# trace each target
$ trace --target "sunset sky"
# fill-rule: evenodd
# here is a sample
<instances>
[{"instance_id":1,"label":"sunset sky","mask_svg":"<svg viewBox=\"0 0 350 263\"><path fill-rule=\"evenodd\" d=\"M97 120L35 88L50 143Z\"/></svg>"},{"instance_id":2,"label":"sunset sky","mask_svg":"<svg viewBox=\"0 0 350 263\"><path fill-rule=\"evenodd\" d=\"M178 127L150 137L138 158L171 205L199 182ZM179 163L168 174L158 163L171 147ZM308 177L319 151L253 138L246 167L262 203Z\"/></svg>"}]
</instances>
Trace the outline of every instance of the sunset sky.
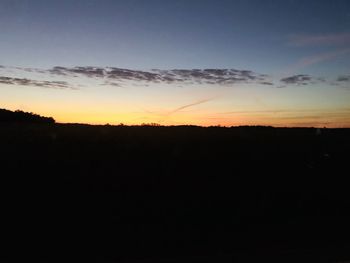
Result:
<instances>
[{"instance_id":1,"label":"sunset sky","mask_svg":"<svg viewBox=\"0 0 350 263\"><path fill-rule=\"evenodd\" d=\"M207 126L212 125L264 125L283 126L350 127L350 0L230 0L146 0L62 0L58 1L36 0L0 0L0 108L27 111L53 117L59 122L102 124L127 124L158 123L164 125L190 124Z\"/></svg>"}]
</instances>

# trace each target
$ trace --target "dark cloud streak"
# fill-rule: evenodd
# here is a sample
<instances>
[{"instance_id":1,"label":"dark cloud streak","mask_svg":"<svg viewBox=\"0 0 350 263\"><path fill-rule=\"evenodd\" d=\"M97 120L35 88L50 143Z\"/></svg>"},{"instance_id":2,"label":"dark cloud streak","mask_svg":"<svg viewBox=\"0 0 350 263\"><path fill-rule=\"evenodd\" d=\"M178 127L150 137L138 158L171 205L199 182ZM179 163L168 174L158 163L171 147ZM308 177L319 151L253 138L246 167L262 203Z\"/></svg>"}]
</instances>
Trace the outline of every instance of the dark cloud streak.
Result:
<instances>
[{"instance_id":1,"label":"dark cloud streak","mask_svg":"<svg viewBox=\"0 0 350 263\"><path fill-rule=\"evenodd\" d=\"M350 82L350 75L342 75L344 76L340 76L337 78L337 82Z\"/></svg>"},{"instance_id":2,"label":"dark cloud streak","mask_svg":"<svg viewBox=\"0 0 350 263\"><path fill-rule=\"evenodd\" d=\"M301 74L299 75L295 75L288 77L283 78L279 81L282 82L283 84L290 85L306 85L311 83L312 81L312 77L308 75Z\"/></svg>"},{"instance_id":3,"label":"dark cloud streak","mask_svg":"<svg viewBox=\"0 0 350 263\"><path fill-rule=\"evenodd\" d=\"M16 85L23 86L32 86L45 88L62 89L77 89L75 88L70 86L67 82L63 81L43 81L35 80L24 78L16 78L0 76L0 84Z\"/></svg>"},{"instance_id":4,"label":"dark cloud streak","mask_svg":"<svg viewBox=\"0 0 350 263\"><path fill-rule=\"evenodd\" d=\"M268 77L267 75L261 74L248 70L224 69L177 69L167 70L153 69L149 71L134 70L111 67L104 68L92 67L75 67L71 68L61 67L55 67L49 70L49 72L54 75L77 76L83 76L91 78L104 78L111 79L115 81L141 81L157 83L183 83L183 82L191 84L218 84L223 85L230 84L259 82L266 82Z\"/></svg>"}]
</instances>

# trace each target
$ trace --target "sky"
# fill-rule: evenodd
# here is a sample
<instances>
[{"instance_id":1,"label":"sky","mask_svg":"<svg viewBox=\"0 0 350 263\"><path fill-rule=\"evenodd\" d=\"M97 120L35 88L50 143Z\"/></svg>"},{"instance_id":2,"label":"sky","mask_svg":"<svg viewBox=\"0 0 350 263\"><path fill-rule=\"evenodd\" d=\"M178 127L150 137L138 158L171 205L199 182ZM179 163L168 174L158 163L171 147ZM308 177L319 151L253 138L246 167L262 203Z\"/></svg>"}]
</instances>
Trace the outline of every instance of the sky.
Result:
<instances>
[{"instance_id":1,"label":"sky","mask_svg":"<svg viewBox=\"0 0 350 263\"><path fill-rule=\"evenodd\" d=\"M59 122L102 124L129 124L158 123L164 125L180 125L187 124L209 126L263 125L313 127L350 127L350 2L346 0L220 0L74 0L49 1L45 0L0 0L0 108L28 111L55 118Z\"/></svg>"}]
</instances>

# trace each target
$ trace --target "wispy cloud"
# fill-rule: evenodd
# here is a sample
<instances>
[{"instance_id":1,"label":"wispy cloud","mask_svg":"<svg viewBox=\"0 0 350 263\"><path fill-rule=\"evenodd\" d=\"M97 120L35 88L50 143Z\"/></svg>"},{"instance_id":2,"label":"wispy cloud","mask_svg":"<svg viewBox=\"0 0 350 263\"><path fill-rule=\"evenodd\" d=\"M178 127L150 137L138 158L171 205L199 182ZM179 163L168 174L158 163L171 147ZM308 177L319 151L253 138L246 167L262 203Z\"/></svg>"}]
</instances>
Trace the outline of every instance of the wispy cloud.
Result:
<instances>
[{"instance_id":1,"label":"wispy cloud","mask_svg":"<svg viewBox=\"0 0 350 263\"><path fill-rule=\"evenodd\" d=\"M239 84L274 85L271 77L265 74L258 73L251 70L227 69L176 69L164 70L160 69L138 70L110 67L97 67L89 66L67 67L56 66L50 69L25 68L19 67L2 67L0 74L6 71L11 73L6 77L11 77L15 71L17 77L30 76L30 78L35 75L40 79L44 79L58 81L75 81L84 80L86 83L94 81L94 85L109 85L118 87L122 87L127 83L134 85L162 84L191 85L204 85L233 86Z\"/></svg>"},{"instance_id":2,"label":"wispy cloud","mask_svg":"<svg viewBox=\"0 0 350 263\"><path fill-rule=\"evenodd\" d=\"M344 33L327 34L311 35L313 34L305 35L295 35L289 36L288 43L292 46L302 47L307 46L345 46L350 44L350 35L349 31Z\"/></svg>"},{"instance_id":3,"label":"wispy cloud","mask_svg":"<svg viewBox=\"0 0 350 263\"><path fill-rule=\"evenodd\" d=\"M195 85L199 87L202 85L228 86L247 83L259 85L272 86L279 88L288 86L304 86L319 83L325 83L334 86L345 87L349 84L350 75L343 75L331 80L314 77L304 74L291 74L292 72L312 64L327 60L341 55L350 52L350 48L342 50L304 58L294 65L294 69L283 73L279 80L274 79L269 75L258 73L248 70L226 69L178 69L166 70L154 69L147 71L136 70L111 67L75 67L71 68L63 67L56 67L49 69L25 68L0 66L0 84L28 86L57 89L78 89L88 86L107 86L120 88L132 86L141 86L146 87L156 84L170 84L185 87L188 85Z\"/></svg>"},{"instance_id":4,"label":"wispy cloud","mask_svg":"<svg viewBox=\"0 0 350 263\"><path fill-rule=\"evenodd\" d=\"M133 86L136 87L148 87L154 85L174 85L184 87L188 85L194 85L197 87L214 85L218 87L222 86L227 87L235 86L237 84L251 84L275 87L284 87L287 85L294 85L299 86L313 84L322 82L331 84L328 80L310 76L305 74L293 74L293 71L315 63L329 59L350 52L350 48L342 50L304 58L297 63L292 70L283 73L279 80L268 75L259 73L249 70L225 69L173 69L169 70L153 69L146 71L108 67L54 67L50 69L25 68L0 66L0 84L6 84L61 89L79 89L85 87L96 86L107 86L121 88ZM339 76L337 80L332 79L332 85L339 86L348 80L349 76Z\"/></svg>"},{"instance_id":5,"label":"wispy cloud","mask_svg":"<svg viewBox=\"0 0 350 263\"><path fill-rule=\"evenodd\" d=\"M336 81L339 82L349 82L350 84L350 74L348 75L342 75L338 77Z\"/></svg>"},{"instance_id":6,"label":"wispy cloud","mask_svg":"<svg viewBox=\"0 0 350 263\"><path fill-rule=\"evenodd\" d=\"M258 83L262 85L266 85L273 86L274 84L274 83L270 81L263 81Z\"/></svg>"},{"instance_id":7,"label":"wispy cloud","mask_svg":"<svg viewBox=\"0 0 350 263\"><path fill-rule=\"evenodd\" d=\"M269 110L261 110L239 111L231 111L218 113L221 114L226 115L226 114L230 115L231 114L250 114L271 113L275 114L280 113L296 113L313 112L317 112L321 110L315 109L303 109L299 110L295 109L273 109Z\"/></svg>"},{"instance_id":8,"label":"wispy cloud","mask_svg":"<svg viewBox=\"0 0 350 263\"><path fill-rule=\"evenodd\" d=\"M337 86L341 88L343 88L349 90L350 90L350 74L346 74L348 75L341 75L337 77L334 81L333 81L329 83L333 86Z\"/></svg>"},{"instance_id":9,"label":"wispy cloud","mask_svg":"<svg viewBox=\"0 0 350 263\"><path fill-rule=\"evenodd\" d=\"M284 84L301 85L306 85L312 82L312 77L308 75L300 74L299 75L295 75L288 77L282 78L280 81Z\"/></svg>"},{"instance_id":10,"label":"wispy cloud","mask_svg":"<svg viewBox=\"0 0 350 263\"><path fill-rule=\"evenodd\" d=\"M288 75L292 74L296 72L299 72L303 69L310 66L322 63L336 59L348 54L350 54L350 48L342 48L344 49L340 49L333 51L325 52L317 54L304 57L300 59L294 64L290 66L285 70L281 73L284 75Z\"/></svg>"},{"instance_id":11,"label":"wispy cloud","mask_svg":"<svg viewBox=\"0 0 350 263\"><path fill-rule=\"evenodd\" d=\"M318 54L303 58L297 63L296 67L300 69L301 68L315 64L316 64L330 60L340 57L343 55L350 53L350 48L345 48L343 49L337 50L329 52L322 53Z\"/></svg>"},{"instance_id":12,"label":"wispy cloud","mask_svg":"<svg viewBox=\"0 0 350 263\"><path fill-rule=\"evenodd\" d=\"M55 67L49 70L50 74L63 76L82 76L90 78L104 78L115 81L138 81L158 83L178 83L201 84L218 84L220 85L242 83L252 83L252 82L264 84L268 83L268 76L264 74L260 74L249 70L225 69L176 69L168 70L154 69L146 71L109 67L104 68L94 67L75 67L71 68L61 67Z\"/></svg>"},{"instance_id":13,"label":"wispy cloud","mask_svg":"<svg viewBox=\"0 0 350 263\"><path fill-rule=\"evenodd\" d=\"M105 73L104 69L103 68L95 67L89 67L91 66L85 67L75 67L71 68L61 67L57 66L47 71L50 73L54 75L65 75L63 76L70 75L83 75L87 77L104 77Z\"/></svg>"},{"instance_id":14,"label":"wispy cloud","mask_svg":"<svg viewBox=\"0 0 350 263\"><path fill-rule=\"evenodd\" d=\"M255 72L250 70L228 69L176 69L164 70L160 69L138 70L110 67L95 67L89 66L67 67L58 66L48 69L0 66L0 73L2 78L0 83L5 84L48 87L53 88L67 88L76 89L73 87L107 86L123 88L132 86L136 87L140 86L147 87L151 85L174 85L184 87L188 85L205 86L232 87L238 84L274 85L272 78L268 75Z\"/></svg>"},{"instance_id":15,"label":"wispy cloud","mask_svg":"<svg viewBox=\"0 0 350 263\"><path fill-rule=\"evenodd\" d=\"M315 47L332 48L327 51L303 57L294 64L288 68L284 74L289 75L295 72L300 72L301 69L314 65L337 59L345 55L350 54L350 32L345 32L341 33L321 34L298 34L289 36L287 43L290 46L299 48L308 47Z\"/></svg>"},{"instance_id":16,"label":"wispy cloud","mask_svg":"<svg viewBox=\"0 0 350 263\"><path fill-rule=\"evenodd\" d=\"M67 82L63 81L43 81L35 80L24 78L16 78L0 76L0 83L3 84L13 85L26 86L32 86L45 88L60 89L77 89L75 88L70 86Z\"/></svg>"}]
</instances>

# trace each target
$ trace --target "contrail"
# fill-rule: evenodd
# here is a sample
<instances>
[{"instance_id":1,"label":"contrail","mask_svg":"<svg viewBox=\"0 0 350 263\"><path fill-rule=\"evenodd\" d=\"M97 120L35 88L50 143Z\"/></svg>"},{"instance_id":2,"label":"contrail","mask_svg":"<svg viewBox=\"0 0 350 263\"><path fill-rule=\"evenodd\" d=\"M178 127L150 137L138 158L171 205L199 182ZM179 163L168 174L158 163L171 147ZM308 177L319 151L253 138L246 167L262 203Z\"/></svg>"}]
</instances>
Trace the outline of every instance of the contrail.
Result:
<instances>
[{"instance_id":1,"label":"contrail","mask_svg":"<svg viewBox=\"0 0 350 263\"><path fill-rule=\"evenodd\" d=\"M331 52L327 52L314 55L301 58L298 62L292 65L286 70L282 72L279 72L279 75L286 76L293 74L301 69L305 68L309 66L321 63L335 59L347 54L350 53L350 48L346 48L342 49L339 49Z\"/></svg>"},{"instance_id":2,"label":"contrail","mask_svg":"<svg viewBox=\"0 0 350 263\"><path fill-rule=\"evenodd\" d=\"M193 103L184 105L173 110L167 113L166 116L168 116L177 112L183 109L195 106L201 104L205 103L214 99L215 98L208 98L210 99L205 99L194 102Z\"/></svg>"},{"instance_id":3,"label":"contrail","mask_svg":"<svg viewBox=\"0 0 350 263\"><path fill-rule=\"evenodd\" d=\"M197 105L205 103L212 100L216 98L217 96L214 97L200 100L199 100L189 104L184 105L169 111L161 112L156 112L143 109L143 111L149 114L155 115L161 117L161 119L157 122L163 122L173 114L174 114L184 109L196 106Z\"/></svg>"}]
</instances>

